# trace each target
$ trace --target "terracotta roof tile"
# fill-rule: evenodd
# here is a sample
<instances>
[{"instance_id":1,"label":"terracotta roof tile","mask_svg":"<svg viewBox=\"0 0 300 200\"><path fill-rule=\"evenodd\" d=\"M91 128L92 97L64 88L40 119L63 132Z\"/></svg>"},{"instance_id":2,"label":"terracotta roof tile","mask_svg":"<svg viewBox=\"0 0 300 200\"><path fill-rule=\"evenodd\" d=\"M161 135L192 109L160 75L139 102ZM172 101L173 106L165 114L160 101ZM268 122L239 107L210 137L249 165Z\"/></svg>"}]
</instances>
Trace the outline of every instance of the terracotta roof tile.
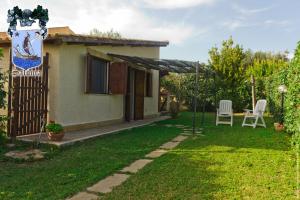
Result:
<instances>
[{"instance_id":1,"label":"terracotta roof tile","mask_svg":"<svg viewBox=\"0 0 300 200\"><path fill-rule=\"evenodd\" d=\"M65 27L53 27L48 29L48 34L63 34L68 35L75 34L75 32L74 32L67 26Z\"/></svg>"}]
</instances>

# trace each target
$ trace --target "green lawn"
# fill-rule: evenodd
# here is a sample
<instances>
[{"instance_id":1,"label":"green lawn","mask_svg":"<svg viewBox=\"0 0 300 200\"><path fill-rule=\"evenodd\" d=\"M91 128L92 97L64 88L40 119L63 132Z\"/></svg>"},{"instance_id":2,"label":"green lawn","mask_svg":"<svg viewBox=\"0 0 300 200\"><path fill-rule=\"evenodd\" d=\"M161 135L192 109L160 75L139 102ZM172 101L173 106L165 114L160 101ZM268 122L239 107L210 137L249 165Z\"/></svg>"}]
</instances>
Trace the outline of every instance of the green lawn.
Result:
<instances>
[{"instance_id":1,"label":"green lawn","mask_svg":"<svg viewBox=\"0 0 300 200\"><path fill-rule=\"evenodd\" d=\"M234 127L224 125L214 126L214 115L208 114L205 117L205 135L187 139L175 149L151 163L135 175L131 176L123 185L114 189L112 193L104 195L101 199L145 200L166 199L252 199L295 199L296 181L295 158L290 148L289 138L286 134L273 131L272 125L267 118L269 128L241 128L242 117L234 117ZM191 125L192 119L192 113L182 113L178 119L159 122L154 126L147 126L126 131L116 134L77 144L66 149L54 150L44 147L48 151L52 152L46 161L18 163L5 160L0 154L0 199L56 199L63 199L82 190L103 178L117 171L137 159L142 158L151 151L180 133L180 129L162 126L166 124L178 124ZM0 150L2 154L6 150Z\"/></svg>"},{"instance_id":2,"label":"green lawn","mask_svg":"<svg viewBox=\"0 0 300 200\"><path fill-rule=\"evenodd\" d=\"M249 199L253 200L262 199L295 199L296 182L295 159L290 149L289 137L283 133L274 132L270 121L267 129L261 128L254 129L249 127L241 128L242 117L235 117L234 127L224 125L214 126L214 115L206 116L205 136L200 136L188 139L170 153L159 158L132 177L123 185L117 188L111 193L104 196L103 199L138 199L193 199L197 200L202 199ZM159 123L177 123L191 125L191 113L182 113L179 119L166 121Z\"/></svg>"},{"instance_id":3,"label":"green lawn","mask_svg":"<svg viewBox=\"0 0 300 200\"><path fill-rule=\"evenodd\" d=\"M4 159L3 154L6 150L0 146L0 179L0 200L9 199L13 200L24 199L47 200L55 200L62 199L76 193L97 182L108 175L111 174L129 164L133 161L142 157L149 152L157 148L163 143L170 140L180 133L180 129L155 126L155 127L146 126L122 132L118 134L111 135L77 144L66 149L60 150L52 150L51 154L47 160L35 162L28 162L18 163ZM44 150L51 151L51 149L44 147Z\"/></svg>"}]
</instances>

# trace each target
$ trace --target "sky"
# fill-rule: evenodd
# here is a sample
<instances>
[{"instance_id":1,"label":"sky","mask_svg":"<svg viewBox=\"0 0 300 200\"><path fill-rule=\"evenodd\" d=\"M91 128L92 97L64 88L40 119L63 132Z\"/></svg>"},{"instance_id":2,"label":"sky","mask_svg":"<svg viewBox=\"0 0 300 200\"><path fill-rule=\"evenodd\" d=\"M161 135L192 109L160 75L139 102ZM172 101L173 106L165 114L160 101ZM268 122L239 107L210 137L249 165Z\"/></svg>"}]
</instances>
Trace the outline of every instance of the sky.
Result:
<instances>
[{"instance_id":1,"label":"sky","mask_svg":"<svg viewBox=\"0 0 300 200\"><path fill-rule=\"evenodd\" d=\"M291 58L298 41L300 40L300 14L299 10L300 4L300 0L1 0L0 15L0 31L6 31L9 25L6 23L7 15L7 10L12 8L17 5L22 9L34 9L38 4L49 9L49 20L47 27L68 26L77 33L88 33L91 29L96 28L102 31L107 31L112 29L121 33L123 37L132 38L154 40L168 40L171 44L167 47L161 47L161 58L179 59L204 62L207 62L209 57L208 52L213 46L219 47L223 41L232 36L234 41L242 45L244 49L252 49L254 52L259 50L276 52L288 50Z\"/></svg>"}]
</instances>

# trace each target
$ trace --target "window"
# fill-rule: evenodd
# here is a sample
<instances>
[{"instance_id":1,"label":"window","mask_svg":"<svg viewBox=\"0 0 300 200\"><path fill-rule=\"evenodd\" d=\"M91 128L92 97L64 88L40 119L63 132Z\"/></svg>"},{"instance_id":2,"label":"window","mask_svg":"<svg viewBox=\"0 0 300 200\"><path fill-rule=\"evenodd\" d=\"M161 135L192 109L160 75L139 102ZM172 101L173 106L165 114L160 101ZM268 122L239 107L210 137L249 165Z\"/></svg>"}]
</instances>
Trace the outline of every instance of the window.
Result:
<instances>
[{"instance_id":1,"label":"window","mask_svg":"<svg viewBox=\"0 0 300 200\"><path fill-rule=\"evenodd\" d=\"M146 78L145 82L146 80L145 89L145 96L148 97L152 97L152 87L153 89L152 84L152 73L148 72L146 72Z\"/></svg>"},{"instance_id":2,"label":"window","mask_svg":"<svg viewBox=\"0 0 300 200\"><path fill-rule=\"evenodd\" d=\"M86 91L87 93L102 94L106 94L108 90L107 88L108 78L108 62L106 61L90 55L88 53L87 60L87 84Z\"/></svg>"}]
</instances>

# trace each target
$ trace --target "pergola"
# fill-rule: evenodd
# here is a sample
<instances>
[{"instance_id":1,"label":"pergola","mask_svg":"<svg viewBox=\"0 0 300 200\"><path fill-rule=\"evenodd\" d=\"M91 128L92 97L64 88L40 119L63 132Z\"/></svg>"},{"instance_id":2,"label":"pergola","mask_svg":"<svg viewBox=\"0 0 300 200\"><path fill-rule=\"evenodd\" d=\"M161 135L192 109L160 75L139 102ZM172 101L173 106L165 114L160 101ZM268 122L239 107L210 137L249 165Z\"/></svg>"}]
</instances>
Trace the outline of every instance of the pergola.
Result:
<instances>
[{"instance_id":1,"label":"pergola","mask_svg":"<svg viewBox=\"0 0 300 200\"><path fill-rule=\"evenodd\" d=\"M147 69L151 69L158 70L161 72L185 73L196 73L196 78L195 83L196 85L194 93L194 97L193 130L193 134L195 134L196 117L197 99L197 94L199 90L198 85L198 79L199 73L206 73L207 71L205 64L201 64L198 62L187 61L174 59L175 60L167 59L162 59L148 58L133 56L129 56L110 53L106 55L119 59L120 59L134 66L142 67Z\"/></svg>"}]
</instances>

